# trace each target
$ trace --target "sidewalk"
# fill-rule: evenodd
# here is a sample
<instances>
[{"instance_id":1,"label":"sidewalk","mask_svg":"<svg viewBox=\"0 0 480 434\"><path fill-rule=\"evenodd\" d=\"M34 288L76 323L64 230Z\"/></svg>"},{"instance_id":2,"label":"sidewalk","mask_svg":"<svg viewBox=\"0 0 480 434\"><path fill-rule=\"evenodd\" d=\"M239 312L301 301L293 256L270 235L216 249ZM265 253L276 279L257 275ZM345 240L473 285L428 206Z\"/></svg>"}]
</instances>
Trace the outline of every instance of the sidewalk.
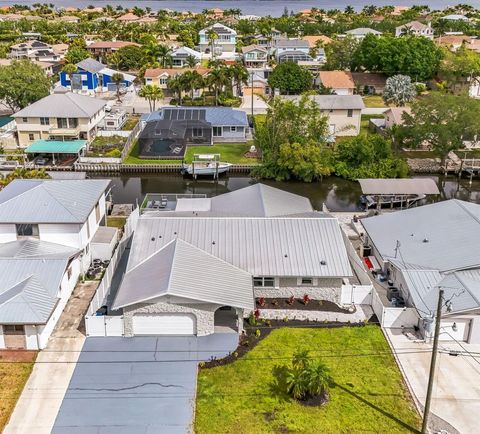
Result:
<instances>
[{"instance_id":1,"label":"sidewalk","mask_svg":"<svg viewBox=\"0 0 480 434\"><path fill-rule=\"evenodd\" d=\"M92 281L77 284L50 338L47 348L40 352L31 374L19 399L8 424L4 430L4 434L49 434L53 426L85 340L83 318L91 298L98 285L98 281Z\"/></svg>"}]
</instances>

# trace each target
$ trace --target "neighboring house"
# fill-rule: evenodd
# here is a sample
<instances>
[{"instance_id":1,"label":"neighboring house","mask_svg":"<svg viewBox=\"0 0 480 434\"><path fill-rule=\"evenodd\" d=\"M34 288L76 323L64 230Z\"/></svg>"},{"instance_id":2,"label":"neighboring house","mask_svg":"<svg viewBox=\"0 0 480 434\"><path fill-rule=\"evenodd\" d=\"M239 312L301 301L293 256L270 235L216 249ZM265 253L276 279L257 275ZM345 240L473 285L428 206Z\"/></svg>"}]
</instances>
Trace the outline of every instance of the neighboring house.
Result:
<instances>
[{"instance_id":1,"label":"neighboring house","mask_svg":"<svg viewBox=\"0 0 480 434\"><path fill-rule=\"evenodd\" d=\"M430 21L427 25L417 21L413 21L408 23L401 26L396 27L395 32L395 36L398 37L408 34L408 35L421 36L425 37L429 39L433 40L434 36L434 31L432 27Z\"/></svg>"},{"instance_id":2,"label":"neighboring house","mask_svg":"<svg viewBox=\"0 0 480 434\"><path fill-rule=\"evenodd\" d=\"M261 70L255 70L257 71L252 71L247 83L242 86L242 92L244 96L251 96L252 94L257 95L265 96L270 94L270 88L268 84L268 80L265 75L265 71Z\"/></svg>"},{"instance_id":3,"label":"neighboring house","mask_svg":"<svg viewBox=\"0 0 480 434\"><path fill-rule=\"evenodd\" d=\"M389 107L384 113L384 127L388 129L398 125L403 125L404 121L403 116L404 113L411 114L411 107Z\"/></svg>"},{"instance_id":4,"label":"neighboring house","mask_svg":"<svg viewBox=\"0 0 480 434\"><path fill-rule=\"evenodd\" d=\"M78 71L71 76L62 71L60 74L60 82L62 86L69 88L73 91L83 91L87 93L94 93L110 91L116 91L116 84L112 80L112 76L119 71L116 71L107 67L103 64L92 58L87 58L76 64ZM119 85L123 88L129 88L137 77L133 75L121 72L124 78L123 82Z\"/></svg>"},{"instance_id":5,"label":"neighboring house","mask_svg":"<svg viewBox=\"0 0 480 434\"><path fill-rule=\"evenodd\" d=\"M146 124L139 137L139 153L141 157L152 158L183 158L187 144L204 145L211 145L215 143L231 143L246 142L249 125L245 111L224 107L179 107L165 107L158 111L146 115L142 120Z\"/></svg>"},{"instance_id":6,"label":"neighboring house","mask_svg":"<svg viewBox=\"0 0 480 434\"><path fill-rule=\"evenodd\" d=\"M377 35L381 35L382 33L376 30L369 28L357 28L355 29L349 30L344 33L348 36L351 36L355 38L360 40L364 39L366 35L370 34Z\"/></svg>"},{"instance_id":7,"label":"neighboring house","mask_svg":"<svg viewBox=\"0 0 480 434\"><path fill-rule=\"evenodd\" d=\"M61 22L68 23L78 23L80 22L80 18L76 16L70 15L65 15L57 18L55 19Z\"/></svg>"},{"instance_id":8,"label":"neighboring house","mask_svg":"<svg viewBox=\"0 0 480 434\"><path fill-rule=\"evenodd\" d=\"M61 58L59 59L63 59L68 50L69 46L68 44L62 43L57 43L59 44L53 44L52 46L52 50Z\"/></svg>"},{"instance_id":9,"label":"neighboring house","mask_svg":"<svg viewBox=\"0 0 480 434\"><path fill-rule=\"evenodd\" d=\"M436 44L448 47L451 51L455 51L459 49L464 43L467 48L472 44L472 41L476 41L471 36L463 35L442 35L435 39Z\"/></svg>"},{"instance_id":10,"label":"neighboring house","mask_svg":"<svg viewBox=\"0 0 480 434\"><path fill-rule=\"evenodd\" d=\"M365 245L369 246L381 269L399 293L396 298L402 297L407 307L414 307L417 313L410 326L419 327L425 338L432 337L434 326L434 319L440 288L445 291L444 299L452 303L443 303L440 340L464 342L480 345L480 258L475 253L480 242L480 205L454 199L360 220L365 231Z\"/></svg>"},{"instance_id":11,"label":"neighboring house","mask_svg":"<svg viewBox=\"0 0 480 434\"><path fill-rule=\"evenodd\" d=\"M255 45L261 46L262 48L266 48L269 52L269 54L273 54L270 51L275 46L275 42L280 39L286 39L287 37L286 33L283 33L276 29L272 27L270 34L266 35L262 34L256 34L254 37Z\"/></svg>"},{"instance_id":12,"label":"neighboring house","mask_svg":"<svg viewBox=\"0 0 480 434\"><path fill-rule=\"evenodd\" d=\"M308 36L303 36L302 39L308 42L309 46L310 49L318 47L320 45L326 45L332 42L332 40L330 37L323 35L306 35Z\"/></svg>"},{"instance_id":13,"label":"neighboring house","mask_svg":"<svg viewBox=\"0 0 480 434\"><path fill-rule=\"evenodd\" d=\"M30 40L11 46L9 55L7 56L11 59L28 59L36 61L45 62L58 62L62 57L54 51L51 45L37 40Z\"/></svg>"},{"instance_id":14,"label":"neighboring house","mask_svg":"<svg viewBox=\"0 0 480 434\"><path fill-rule=\"evenodd\" d=\"M387 76L381 73L357 72L352 72L351 74L356 88L358 92L367 95L375 95L382 94L384 90L386 83Z\"/></svg>"},{"instance_id":15,"label":"neighboring house","mask_svg":"<svg viewBox=\"0 0 480 434\"><path fill-rule=\"evenodd\" d=\"M327 89L331 90L331 92L337 95L353 95L355 88L355 84L353 80L352 73L347 71L319 71L319 81L322 86Z\"/></svg>"},{"instance_id":16,"label":"neighboring house","mask_svg":"<svg viewBox=\"0 0 480 434\"><path fill-rule=\"evenodd\" d=\"M295 62L302 61L308 61L315 60L309 55L310 49L309 42L301 39L279 39L274 41L275 57L278 62L291 61Z\"/></svg>"},{"instance_id":17,"label":"neighboring house","mask_svg":"<svg viewBox=\"0 0 480 434\"><path fill-rule=\"evenodd\" d=\"M136 43L127 41L97 41L87 45L87 50L91 53L92 57L100 61L105 61L107 56L117 51L121 48L129 46L135 46L139 47L140 45Z\"/></svg>"},{"instance_id":18,"label":"neighboring house","mask_svg":"<svg viewBox=\"0 0 480 434\"><path fill-rule=\"evenodd\" d=\"M159 87L163 90L165 94L168 94L167 84L169 79L175 77L184 73L188 71L194 71L198 72L201 76L205 78L211 70L202 66L198 66L195 68L150 68L145 70L144 79L146 84L155 85ZM195 89L194 92L194 98L202 95L202 89Z\"/></svg>"},{"instance_id":19,"label":"neighboring house","mask_svg":"<svg viewBox=\"0 0 480 434\"><path fill-rule=\"evenodd\" d=\"M30 60L32 62L38 66L44 71L46 75L51 76L56 72L58 64L56 63L42 62L34 60ZM0 66L7 66L11 65L11 64L14 59L0 59Z\"/></svg>"},{"instance_id":20,"label":"neighboring house","mask_svg":"<svg viewBox=\"0 0 480 434\"><path fill-rule=\"evenodd\" d=\"M343 284L352 274L342 233L335 217L313 210L309 199L261 184L256 184L239 190L211 198L178 199L173 211L144 212L140 217L134 234L126 271L112 307L122 312L125 336L146 335L208 335L215 332L215 327L226 323L240 333L243 329L243 320L255 307L255 297L302 297L307 293L311 299L339 302Z\"/></svg>"},{"instance_id":21,"label":"neighboring house","mask_svg":"<svg viewBox=\"0 0 480 434\"><path fill-rule=\"evenodd\" d=\"M458 14L451 14L439 18L442 20L453 21L462 21L469 22L470 20L469 18L464 15Z\"/></svg>"},{"instance_id":22,"label":"neighboring house","mask_svg":"<svg viewBox=\"0 0 480 434\"><path fill-rule=\"evenodd\" d=\"M258 45L251 45L242 47L242 51L243 59L244 63L247 68L259 69L263 69L267 66L268 62L268 50Z\"/></svg>"},{"instance_id":23,"label":"neighboring house","mask_svg":"<svg viewBox=\"0 0 480 434\"><path fill-rule=\"evenodd\" d=\"M199 65L201 61L201 53L188 47L181 47L174 50L171 54L172 65L173 67L182 68L188 67L187 59L190 57L194 57Z\"/></svg>"},{"instance_id":24,"label":"neighboring house","mask_svg":"<svg viewBox=\"0 0 480 434\"><path fill-rule=\"evenodd\" d=\"M38 140L70 140L81 139L90 142L95 137L99 123L103 122L107 101L73 93L64 88L59 87L51 94L12 115L15 119L17 127L19 146L25 147Z\"/></svg>"},{"instance_id":25,"label":"neighboring house","mask_svg":"<svg viewBox=\"0 0 480 434\"><path fill-rule=\"evenodd\" d=\"M106 205L105 196L110 180L85 180L65 181L43 180L15 180L0 191L0 348L12 348L41 349L46 346L48 339L66 304L80 276L90 265L92 258L90 245L105 218Z\"/></svg>"},{"instance_id":26,"label":"neighboring house","mask_svg":"<svg viewBox=\"0 0 480 434\"><path fill-rule=\"evenodd\" d=\"M237 38L237 32L234 30L220 23L216 23L211 26L200 31L199 34L199 51L204 55L209 55L205 57L211 57L212 55L211 51L212 45L208 35L210 31L214 31L217 36L213 43L214 51L213 56L225 59L234 59L235 55Z\"/></svg>"}]
</instances>

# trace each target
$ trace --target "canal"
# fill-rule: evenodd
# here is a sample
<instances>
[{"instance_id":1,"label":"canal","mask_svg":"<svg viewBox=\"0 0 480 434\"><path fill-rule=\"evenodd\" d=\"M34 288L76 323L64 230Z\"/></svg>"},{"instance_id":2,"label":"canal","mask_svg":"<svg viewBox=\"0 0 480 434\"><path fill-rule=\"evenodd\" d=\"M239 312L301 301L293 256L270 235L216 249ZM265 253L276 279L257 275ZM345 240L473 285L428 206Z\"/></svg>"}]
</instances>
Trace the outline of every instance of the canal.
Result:
<instances>
[{"instance_id":1,"label":"canal","mask_svg":"<svg viewBox=\"0 0 480 434\"><path fill-rule=\"evenodd\" d=\"M198 179L197 181L177 175L161 174L156 175L116 176L109 177L112 181L112 195L115 203L141 203L146 193L201 193L210 196L218 195L245 187L257 181L247 176L241 176L231 175L219 178L218 182L208 179ZM305 183L293 181L284 182L272 181L261 181L267 184L287 191L308 197L316 210L321 210L323 202L332 211L356 211L361 209L359 201L361 191L358 183L335 177L327 177L323 181L311 183ZM435 180L441 193L439 197L431 197L429 201L434 201L455 198L480 204L480 180L474 180L471 185L468 179L459 179L453 176L440 176L432 175L431 178Z\"/></svg>"}]
</instances>

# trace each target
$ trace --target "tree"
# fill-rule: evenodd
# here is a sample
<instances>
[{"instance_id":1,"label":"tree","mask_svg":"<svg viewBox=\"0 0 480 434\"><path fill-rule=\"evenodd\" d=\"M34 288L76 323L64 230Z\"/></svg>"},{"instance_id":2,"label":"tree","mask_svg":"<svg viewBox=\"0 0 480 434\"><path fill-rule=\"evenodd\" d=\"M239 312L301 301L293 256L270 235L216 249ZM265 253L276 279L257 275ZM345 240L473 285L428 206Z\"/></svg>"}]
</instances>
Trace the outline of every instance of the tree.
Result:
<instances>
[{"instance_id":1,"label":"tree","mask_svg":"<svg viewBox=\"0 0 480 434\"><path fill-rule=\"evenodd\" d=\"M203 87L204 83L203 77L196 71L187 71L180 76L180 80L183 84L184 91L191 91L191 98L193 101L194 95L194 91Z\"/></svg>"},{"instance_id":2,"label":"tree","mask_svg":"<svg viewBox=\"0 0 480 434\"><path fill-rule=\"evenodd\" d=\"M269 76L268 81L269 86L273 89L279 89L281 94L291 94L298 95L312 88L313 78L311 73L297 64L292 62L284 62L276 66Z\"/></svg>"},{"instance_id":3,"label":"tree","mask_svg":"<svg viewBox=\"0 0 480 434\"><path fill-rule=\"evenodd\" d=\"M91 56L86 48L86 44L83 38L77 38L71 43L65 56L65 63L76 64L85 59Z\"/></svg>"},{"instance_id":4,"label":"tree","mask_svg":"<svg viewBox=\"0 0 480 434\"><path fill-rule=\"evenodd\" d=\"M404 161L393 154L391 142L377 134L367 135L363 134L358 136L338 142L335 148L335 174L346 179L371 178L394 178L407 176L408 172L408 167Z\"/></svg>"},{"instance_id":5,"label":"tree","mask_svg":"<svg viewBox=\"0 0 480 434\"><path fill-rule=\"evenodd\" d=\"M5 175L2 175L0 179L0 187L4 187L12 181L16 179L49 179L50 177L47 172L43 169L37 170L31 170L23 168L16 168L15 170Z\"/></svg>"},{"instance_id":6,"label":"tree","mask_svg":"<svg viewBox=\"0 0 480 434\"><path fill-rule=\"evenodd\" d=\"M121 73L117 72L113 74L112 75L112 80L116 85L116 91L117 101L120 102L121 102L120 95L120 86L121 84L124 80L124 75Z\"/></svg>"},{"instance_id":7,"label":"tree","mask_svg":"<svg viewBox=\"0 0 480 434\"><path fill-rule=\"evenodd\" d=\"M213 59L215 56L215 42L218 38L218 34L216 32L213 28L208 29L206 34L207 38L210 42L211 48L211 58Z\"/></svg>"},{"instance_id":8,"label":"tree","mask_svg":"<svg viewBox=\"0 0 480 434\"><path fill-rule=\"evenodd\" d=\"M163 68L165 68L172 65L172 59L171 52L172 54L172 49L165 45L159 45L158 47L157 56L158 54L158 59Z\"/></svg>"},{"instance_id":9,"label":"tree","mask_svg":"<svg viewBox=\"0 0 480 434\"><path fill-rule=\"evenodd\" d=\"M28 60L14 60L11 64L0 68L0 98L12 111L16 111L25 107L48 95L51 88L51 80L44 72L41 67Z\"/></svg>"},{"instance_id":10,"label":"tree","mask_svg":"<svg viewBox=\"0 0 480 434\"><path fill-rule=\"evenodd\" d=\"M120 48L115 54L119 55L118 56L118 67L128 70L132 70L139 69L143 65L144 61L144 52L142 47L137 46L133 45L129 45Z\"/></svg>"},{"instance_id":11,"label":"tree","mask_svg":"<svg viewBox=\"0 0 480 434\"><path fill-rule=\"evenodd\" d=\"M181 105L182 101L182 94L184 85L185 84L181 81L179 76L175 77L169 77L167 81L167 88L170 92L176 96L178 106L179 105Z\"/></svg>"},{"instance_id":12,"label":"tree","mask_svg":"<svg viewBox=\"0 0 480 434\"><path fill-rule=\"evenodd\" d=\"M457 95L438 93L432 93L414 102L411 107L411 114L404 114L404 123L395 129L395 139L402 142L406 146L413 148L426 144L439 156L444 165L449 152L463 148L466 140L475 141L480 135L480 101L469 97L465 94Z\"/></svg>"},{"instance_id":13,"label":"tree","mask_svg":"<svg viewBox=\"0 0 480 434\"><path fill-rule=\"evenodd\" d=\"M215 96L215 105L218 106L218 100L219 94L223 89L223 87L229 83L228 75L225 67L221 67L212 69L207 77L207 82L210 87L213 88Z\"/></svg>"},{"instance_id":14,"label":"tree","mask_svg":"<svg viewBox=\"0 0 480 434\"><path fill-rule=\"evenodd\" d=\"M186 63L189 68L193 68L198 64L198 60L195 56L191 55L188 55L185 60Z\"/></svg>"},{"instance_id":15,"label":"tree","mask_svg":"<svg viewBox=\"0 0 480 434\"><path fill-rule=\"evenodd\" d=\"M229 67L229 72L234 84L236 91L237 96L241 94L242 89L242 85L247 84L248 82L249 75L248 71L244 65L240 62L236 62Z\"/></svg>"},{"instance_id":16,"label":"tree","mask_svg":"<svg viewBox=\"0 0 480 434\"><path fill-rule=\"evenodd\" d=\"M457 51L453 52L449 50L444 50L444 57L440 67L439 75L443 78L447 80L447 84L450 90L455 91L459 88L460 92L470 85L472 80L476 80L480 75L480 55L463 44Z\"/></svg>"},{"instance_id":17,"label":"tree","mask_svg":"<svg viewBox=\"0 0 480 434\"><path fill-rule=\"evenodd\" d=\"M417 93L415 86L412 82L410 77L405 75L395 75L387 79L383 94L384 101L388 104L393 104L396 106L403 106L407 103L411 102L415 97Z\"/></svg>"},{"instance_id":18,"label":"tree","mask_svg":"<svg viewBox=\"0 0 480 434\"><path fill-rule=\"evenodd\" d=\"M63 72L67 75L70 82L70 85L72 89L72 81L73 73L74 75L77 71L77 66L73 64L67 64L62 68L62 72Z\"/></svg>"},{"instance_id":19,"label":"tree","mask_svg":"<svg viewBox=\"0 0 480 434\"><path fill-rule=\"evenodd\" d=\"M335 39L324 47L327 60L325 66L325 70L348 70L352 69L353 60L359 45L358 39L349 35L344 38L339 39Z\"/></svg>"},{"instance_id":20,"label":"tree","mask_svg":"<svg viewBox=\"0 0 480 434\"><path fill-rule=\"evenodd\" d=\"M155 111L156 107L156 102L162 99L164 95L162 90L158 86L154 85L144 85L139 92L139 96L144 98L149 102L150 112Z\"/></svg>"}]
</instances>

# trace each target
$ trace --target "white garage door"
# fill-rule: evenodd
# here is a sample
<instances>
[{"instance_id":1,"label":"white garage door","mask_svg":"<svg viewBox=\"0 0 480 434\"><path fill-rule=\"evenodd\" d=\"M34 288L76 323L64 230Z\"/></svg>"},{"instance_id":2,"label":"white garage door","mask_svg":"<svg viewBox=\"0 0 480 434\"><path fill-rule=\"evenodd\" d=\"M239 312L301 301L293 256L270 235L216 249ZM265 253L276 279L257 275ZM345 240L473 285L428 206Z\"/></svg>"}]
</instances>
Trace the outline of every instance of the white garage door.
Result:
<instances>
[{"instance_id":1,"label":"white garage door","mask_svg":"<svg viewBox=\"0 0 480 434\"><path fill-rule=\"evenodd\" d=\"M133 331L135 335L192 335L196 333L194 315L178 315L158 314L156 315L137 315L133 317Z\"/></svg>"},{"instance_id":2,"label":"white garage door","mask_svg":"<svg viewBox=\"0 0 480 434\"><path fill-rule=\"evenodd\" d=\"M468 339L470 326L470 320L449 320L447 321L442 321L441 326L439 340L446 341L465 341ZM456 331L453 330L453 326L454 322L456 325Z\"/></svg>"}]
</instances>

